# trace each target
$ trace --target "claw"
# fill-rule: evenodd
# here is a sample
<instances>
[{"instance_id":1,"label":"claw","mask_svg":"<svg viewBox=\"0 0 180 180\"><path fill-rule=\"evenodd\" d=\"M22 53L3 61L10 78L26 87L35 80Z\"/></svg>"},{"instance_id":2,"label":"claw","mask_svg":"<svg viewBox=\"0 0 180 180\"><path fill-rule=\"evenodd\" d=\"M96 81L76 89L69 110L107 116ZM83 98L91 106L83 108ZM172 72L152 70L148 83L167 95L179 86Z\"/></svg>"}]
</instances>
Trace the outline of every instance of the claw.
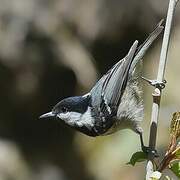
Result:
<instances>
[{"instance_id":1,"label":"claw","mask_svg":"<svg viewBox=\"0 0 180 180\"><path fill-rule=\"evenodd\" d=\"M165 80L161 81L163 82L156 80L151 80L144 77L140 77L151 85L155 87L160 89L164 89L165 88L165 84L168 82Z\"/></svg>"},{"instance_id":2,"label":"claw","mask_svg":"<svg viewBox=\"0 0 180 180\"><path fill-rule=\"evenodd\" d=\"M157 154L157 150L151 148L144 145L143 136L142 137L142 132L138 132L140 136L140 139L142 151L146 154L150 154L154 157L159 157L158 152Z\"/></svg>"},{"instance_id":3,"label":"claw","mask_svg":"<svg viewBox=\"0 0 180 180\"><path fill-rule=\"evenodd\" d=\"M153 149L151 149L151 148L146 146L142 146L142 150L144 153L149 154L149 153L153 155L152 156L157 158L158 157L160 156L158 155L157 150Z\"/></svg>"},{"instance_id":4,"label":"claw","mask_svg":"<svg viewBox=\"0 0 180 180\"><path fill-rule=\"evenodd\" d=\"M164 79L163 82L165 84L168 82Z\"/></svg>"},{"instance_id":5,"label":"claw","mask_svg":"<svg viewBox=\"0 0 180 180\"><path fill-rule=\"evenodd\" d=\"M153 81L153 80L148 79L142 76L141 77L142 79L148 83L152 85Z\"/></svg>"}]
</instances>

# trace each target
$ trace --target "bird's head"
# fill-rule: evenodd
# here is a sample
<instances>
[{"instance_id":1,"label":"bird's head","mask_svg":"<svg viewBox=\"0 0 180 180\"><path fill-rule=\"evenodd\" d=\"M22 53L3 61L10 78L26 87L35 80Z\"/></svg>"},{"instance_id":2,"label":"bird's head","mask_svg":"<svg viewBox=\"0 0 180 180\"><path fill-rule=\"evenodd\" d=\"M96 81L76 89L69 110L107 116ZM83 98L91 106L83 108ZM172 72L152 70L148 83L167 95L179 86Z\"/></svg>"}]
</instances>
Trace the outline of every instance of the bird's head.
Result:
<instances>
[{"instance_id":1,"label":"bird's head","mask_svg":"<svg viewBox=\"0 0 180 180\"><path fill-rule=\"evenodd\" d=\"M78 96L66 98L61 101L55 105L51 112L49 112L40 116L40 118L51 118L64 121L64 123L74 128L76 128L77 127L79 122L80 122L82 116L86 113L90 103L90 96L88 95L84 95L86 96Z\"/></svg>"}]
</instances>

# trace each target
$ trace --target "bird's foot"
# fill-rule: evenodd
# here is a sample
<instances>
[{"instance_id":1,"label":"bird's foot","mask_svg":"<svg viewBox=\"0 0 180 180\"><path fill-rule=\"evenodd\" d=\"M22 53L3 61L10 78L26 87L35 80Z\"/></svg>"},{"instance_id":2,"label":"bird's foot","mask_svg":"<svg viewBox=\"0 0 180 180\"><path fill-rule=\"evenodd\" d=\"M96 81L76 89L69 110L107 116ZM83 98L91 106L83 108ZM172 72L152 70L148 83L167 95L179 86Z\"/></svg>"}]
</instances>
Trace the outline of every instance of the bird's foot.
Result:
<instances>
[{"instance_id":1,"label":"bird's foot","mask_svg":"<svg viewBox=\"0 0 180 180\"><path fill-rule=\"evenodd\" d=\"M159 158L158 152L157 154L157 150L151 148L146 146L142 146L142 151L146 154L152 154L150 155L157 158L158 156Z\"/></svg>"},{"instance_id":2,"label":"bird's foot","mask_svg":"<svg viewBox=\"0 0 180 180\"><path fill-rule=\"evenodd\" d=\"M144 145L143 137L142 133L143 131L141 130L143 129L139 127L137 133L138 131L138 133L140 136L141 148L144 153L151 156L152 157L159 157L159 156L156 150L155 149Z\"/></svg>"},{"instance_id":3,"label":"bird's foot","mask_svg":"<svg viewBox=\"0 0 180 180\"><path fill-rule=\"evenodd\" d=\"M165 84L168 82L165 80L161 81L155 80L151 80L144 77L142 77L142 79L149 83L151 85L155 87L160 89L164 89L165 88Z\"/></svg>"}]
</instances>

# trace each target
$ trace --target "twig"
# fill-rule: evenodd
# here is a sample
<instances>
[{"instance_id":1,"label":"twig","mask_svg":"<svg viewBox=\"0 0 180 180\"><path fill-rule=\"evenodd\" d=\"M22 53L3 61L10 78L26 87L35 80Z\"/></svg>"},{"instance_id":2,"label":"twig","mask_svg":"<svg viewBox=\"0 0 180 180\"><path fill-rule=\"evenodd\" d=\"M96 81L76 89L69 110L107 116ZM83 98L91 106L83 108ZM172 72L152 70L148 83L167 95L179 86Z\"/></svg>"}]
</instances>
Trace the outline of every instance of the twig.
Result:
<instances>
[{"instance_id":1,"label":"twig","mask_svg":"<svg viewBox=\"0 0 180 180\"><path fill-rule=\"evenodd\" d=\"M160 60L159 65L157 78L156 82L160 84L162 84L163 83L165 70L167 60L167 56L169 44L170 35L172 24L173 16L175 11L175 7L177 3L180 0L170 0L169 2L169 6L167 16L164 34L162 46L161 51ZM149 138L149 145L150 149L155 150L156 145L157 129L159 112L161 96L162 92L162 86L157 86L152 94L153 98L152 112L151 117L150 135ZM153 169L153 164L154 154L151 152L149 152L148 158L148 162L146 168L146 180L149 180L154 168Z\"/></svg>"}]
</instances>

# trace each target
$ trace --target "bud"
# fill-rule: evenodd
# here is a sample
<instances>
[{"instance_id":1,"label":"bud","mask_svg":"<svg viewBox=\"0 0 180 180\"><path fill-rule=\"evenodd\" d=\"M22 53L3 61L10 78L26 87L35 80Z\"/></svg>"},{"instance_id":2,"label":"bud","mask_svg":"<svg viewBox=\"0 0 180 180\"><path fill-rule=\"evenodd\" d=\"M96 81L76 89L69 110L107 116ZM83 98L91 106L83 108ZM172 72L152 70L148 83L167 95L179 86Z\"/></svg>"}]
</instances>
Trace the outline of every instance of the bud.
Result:
<instances>
[{"instance_id":1,"label":"bud","mask_svg":"<svg viewBox=\"0 0 180 180\"><path fill-rule=\"evenodd\" d=\"M176 141L180 136L180 112L175 112L173 115L172 121L171 122L170 131L171 135L176 137Z\"/></svg>"}]
</instances>

